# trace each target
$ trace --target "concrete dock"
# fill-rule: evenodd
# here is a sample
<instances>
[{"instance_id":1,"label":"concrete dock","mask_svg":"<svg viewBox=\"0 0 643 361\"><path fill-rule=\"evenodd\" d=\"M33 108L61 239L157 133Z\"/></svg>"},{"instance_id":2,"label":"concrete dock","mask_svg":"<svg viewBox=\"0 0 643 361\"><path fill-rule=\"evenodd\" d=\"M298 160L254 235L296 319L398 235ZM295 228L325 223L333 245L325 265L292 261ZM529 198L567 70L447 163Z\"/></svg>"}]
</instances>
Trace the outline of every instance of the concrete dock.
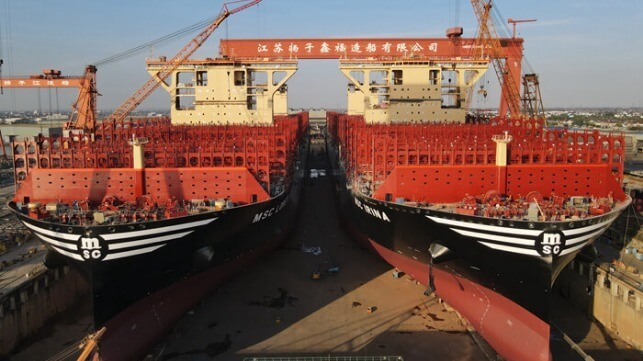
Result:
<instances>
[{"instance_id":1,"label":"concrete dock","mask_svg":"<svg viewBox=\"0 0 643 361\"><path fill-rule=\"evenodd\" d=\"M20 287L30 276L43 271L42 257L44 254L44 246L32 237L30 237L28 231L9 210L6 204L14 193L13 186L0 188L0 239L3 243L2 252L0 252L0 295L7 294Z\"/></svg>"}]
</instances>

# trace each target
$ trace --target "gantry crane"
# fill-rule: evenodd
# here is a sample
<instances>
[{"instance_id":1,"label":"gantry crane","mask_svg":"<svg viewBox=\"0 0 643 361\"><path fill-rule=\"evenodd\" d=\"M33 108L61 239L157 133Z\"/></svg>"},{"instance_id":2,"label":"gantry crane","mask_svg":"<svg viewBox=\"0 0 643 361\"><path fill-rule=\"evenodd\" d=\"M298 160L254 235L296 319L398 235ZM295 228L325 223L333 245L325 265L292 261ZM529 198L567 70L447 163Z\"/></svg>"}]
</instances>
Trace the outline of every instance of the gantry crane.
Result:
<instances>
[{"instance_id":1,"label":"gantry crane","mask_svg":"<svg viewBox=\"0 0 643 361\"><path fill-rule=\"evenodd\" d=\"M78 88L79 92L78 96L75 102L72 106L72 113L69 121L66 125L66 129L89 130L94 130L96 122L96 98L97 94L96 87L96 66L90 65L85 68L84 76L63 76L60 70L48 69L43 69L42 74L27 76L4 77L1 81L1 87L6 88Z\"/></svg>"},{"instance_id":2,"label":"gantry crane","mask_svg":"<svg viewBox=\"0 0 643 361\"><path fill-rule=\"evenodd\" d=\"M535 116L545 118L541 94L540 92L538 75L534 73L527 74L524 74L522 79L523 83L523 89L522 106L523 112L531 116Z\"/></svg>"},{"instance_id":3,"label":"gantry crane","mask_svg":"<svg viewBox=\"0 0 643 361\"><path fill-rule=\"evenodd\" d=\"M161 68L142 86L131 96L127 99L109 116L104 120L108 122L114 122L122 120L153 92L162 83L166 84L165 79L189 58L208 38L228 16L250 7L262 1L260 0L239 0L223 4L221 11L215 20L199 34L185 45L173 58L163 64ZM228 5L242 2L246 3L232 9L228 9Z\"/></svg>"},{"instance_id":4,"label":"gantry crane","mask_svg":"<svg viewBox=\"0 0 643 361\"><path fill-rule=\"evenodd\" d=\"M522 49L520 50L521 54L502 55L502 46L491 14L492 0L471 0L479 25L478 33L474 47L474 57L478 59L491 59L501 86L502 95L499 108L499 116L505 116L509 110L509 115L515 117L523 115L545 118L539 86L538 76L534 73L526 74L521 78L521 71ZM508 23L513 25L512 40L516 35L516 23L533 22L537 19L513 19L509 18ZM523 96L521 97L519 85L521 80L523 85Z\"/></svg>"},{"instance_id":5,"label":"gantry crane","mask_svg":"<svg viewBox=\"0 0 643 361\"><path fill-rule=\"evenodd\" d=\"M522 76L523 89L522 102L522 112L527 114L530 116L537 116L544 119L544 109L540 92L538 75L535 73L529 73ZM538 20L534 19L514 19L510 18L506 21L512 25L512 38L516 38L516 23L534 22Z\"/></svg>"},{"instance_id":6,"label":"gantry crane","mask_svg":"<svg viewBox=\"0 0 643 361\"><path fill-rule=\"evenodd\" d=\"M474 57L478 59L483 59L490 58L492 62L502 90L502 96L499 108L499 116L505 116L508 110L511 116L519 116L521 113L520 105L521 101L519 85L520 77L520 65L510 65L502 55L502 47L493 19L490 14L492 7L492 0L471 0L472 5L479 24L478 34L474 48Z\"/></svg>"},{"instance_id":7,"label":"gantry crane","mask_svg":"<svg viewBox=\"0 0 643 361\"><path fill-rule=\"evenodd\" d=\"M96 97L98 93L96 89L96 74L97 68L92 65L87 65L84 74L80 82L79 93L77 100L72 106L73 110L69 121L64 128L86 131L94 131L96 124Z\"/></svg>"}]
</instances>

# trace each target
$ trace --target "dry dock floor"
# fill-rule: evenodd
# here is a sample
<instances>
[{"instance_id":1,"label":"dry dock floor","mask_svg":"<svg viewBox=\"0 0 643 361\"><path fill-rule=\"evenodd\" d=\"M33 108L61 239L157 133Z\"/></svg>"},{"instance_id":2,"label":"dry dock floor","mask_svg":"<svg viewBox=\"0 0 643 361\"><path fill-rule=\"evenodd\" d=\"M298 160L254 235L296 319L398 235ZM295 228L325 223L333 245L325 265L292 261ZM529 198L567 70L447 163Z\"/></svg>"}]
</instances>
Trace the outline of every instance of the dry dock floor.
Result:
<instances>
[{"instance_id":1,"label":"dry dock floor","mask_svg":"<svg viewBox=\"0 0 643 361\"><path fill-rule=\"evenodd\" d=\"M447 311L437 298L423 296L424 288L408 277L394 278L391 267L369 251L361 248L341 230L335 206L331 173L327 168L327 175L305 180L302 206L294 233L279 249L221 286L195 310L186 316L150 360L211 360L238 360L253 356L367 356L400 355L406 360L487 360L454 312ZM327 166L322 156L312 156L308 167L316 169ZM312 276L319 273L319 280Z\"/></svg>"}]
</instances>

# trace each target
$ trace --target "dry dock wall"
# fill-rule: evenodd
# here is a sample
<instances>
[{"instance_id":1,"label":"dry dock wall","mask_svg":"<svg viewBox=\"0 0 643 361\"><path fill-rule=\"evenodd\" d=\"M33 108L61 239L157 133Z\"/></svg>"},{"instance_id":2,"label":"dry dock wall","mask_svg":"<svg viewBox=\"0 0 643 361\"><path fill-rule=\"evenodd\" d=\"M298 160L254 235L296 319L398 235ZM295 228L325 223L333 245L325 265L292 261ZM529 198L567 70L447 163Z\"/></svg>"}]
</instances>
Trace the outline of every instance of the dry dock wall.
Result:
<instances>
[{"instance_id":1,"label":"dry dock wall","mask_svg":"<svg viewBox=\"0 0 643 361\"><path fill-rule=\"evenodd\" d=\"M594 290L594 294L592 311L594 317L605 326L618 334L622 338L633 346L638 349L643 349L643 309L642 305L643 293L640 288L636 288L629 284L619 277L615 277L613 273L617 272L612 266L606 270L598 268L596 274L596 284Z\"/></svg>"},{"instance_id":2,"label":"dry dock wall","mask_svg":"<svg viewBox=\"0 0 643 361\"><path fill-rule=\"evenodd\" d=\"M1 296L0 319L0 357L8 354L26 338L41 330L45 324L50 318L67 309L77 301L88 289L88 285L78 272L67 266L51 270L44 268L33 275L29 275L29 279L20 286L8 293Z\"/></svg>"},{"instance_id":3,"label":"dry dock wall","mask_svg":"<svg viewBox=\"0 0 643 361\"><path fill-rule=\"evenodd\" d=\"M643 290L635 286L635 282L628 282L626 275L621 274L618 269L611 265L607 265L598 267L575 259L565 269L561 274L555 285L556 290L578 308L601 323L604 327L616 333L625 341L637 349L643 349L643 298Z\"/></svg>"}]
</instances>

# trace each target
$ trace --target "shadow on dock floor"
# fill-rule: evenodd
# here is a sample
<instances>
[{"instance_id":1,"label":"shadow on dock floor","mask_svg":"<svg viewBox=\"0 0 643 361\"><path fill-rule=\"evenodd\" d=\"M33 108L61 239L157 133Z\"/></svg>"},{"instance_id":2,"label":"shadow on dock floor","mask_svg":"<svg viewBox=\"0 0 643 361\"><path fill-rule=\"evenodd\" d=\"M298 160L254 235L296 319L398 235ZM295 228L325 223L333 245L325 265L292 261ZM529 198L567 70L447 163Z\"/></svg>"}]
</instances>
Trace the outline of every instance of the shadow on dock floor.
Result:
<instances>
[{"instance_id":1,"label":"shadow on dock floor","mask_svg":"<svg viewBox=\"0 0 643 361\"><path fill-rule=\"evenodd\" d=\"M423 296L423 288L407 277L393 278L390 266L373 254L357 245L341 230L334 203L333 179L329 176L308 179L296 230L281 248L222 286L182 321L150 360L192 360L215 356L222 360L239 360L245 357L258 356L383 355L401 355L406 360L486 360L455 314L446 310L435 298ZM311 157L309 168L326 170L331 175L324 153Z\"/></svg>"}]
</instances>

